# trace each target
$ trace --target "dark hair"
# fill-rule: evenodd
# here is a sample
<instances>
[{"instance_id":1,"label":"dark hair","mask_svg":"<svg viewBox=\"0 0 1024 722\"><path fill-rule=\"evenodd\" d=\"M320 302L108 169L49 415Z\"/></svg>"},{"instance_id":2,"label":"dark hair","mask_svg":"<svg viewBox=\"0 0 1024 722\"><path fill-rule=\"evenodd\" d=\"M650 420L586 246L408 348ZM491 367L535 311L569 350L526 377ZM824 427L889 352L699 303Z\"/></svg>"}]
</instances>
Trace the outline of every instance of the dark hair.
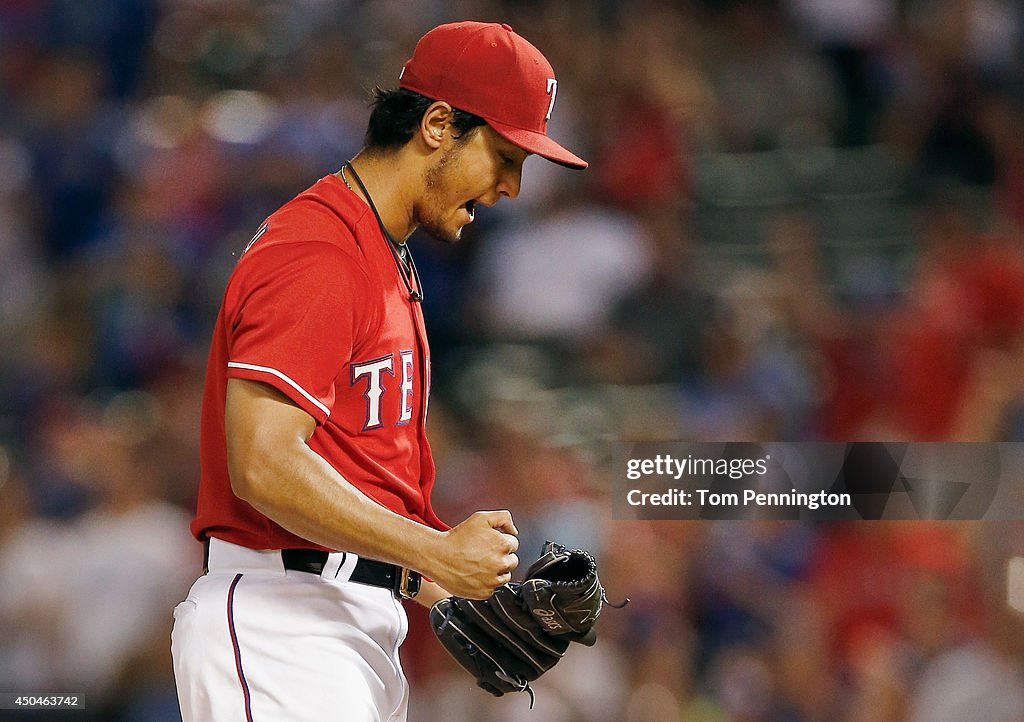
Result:
<instances>
[{"instance_id":1,"label":"dark hair","mask_svg":"<svg viewBox=\"0 0 1024 722\"><path fill-rule=\"evenodd\" d=\"M365 139L366 145L371 148L382 149L394 149L405 145L413 136L427 108L435 101L418 93L400 88L389 91L375 86L373 93L372 110L368 123ZM460 136L486 122L483 118L453 107L452 126Z\"/></svg>"}]
</instances>

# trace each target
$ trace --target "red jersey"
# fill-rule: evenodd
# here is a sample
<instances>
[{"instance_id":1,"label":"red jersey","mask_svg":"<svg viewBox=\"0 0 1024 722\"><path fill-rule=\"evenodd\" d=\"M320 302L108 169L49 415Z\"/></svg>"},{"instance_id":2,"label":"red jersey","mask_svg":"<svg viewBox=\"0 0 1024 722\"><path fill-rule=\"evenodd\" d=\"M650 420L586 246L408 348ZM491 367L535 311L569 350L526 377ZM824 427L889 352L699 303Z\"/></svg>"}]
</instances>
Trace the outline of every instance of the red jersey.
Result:
<instances>
[{"instance_id":1,"label":"red jersey","mask_svg":"<svg viewBox=\"0 0 1024 722\"><path fill-rule=\"evenodd\" d=\"M312 416L318 423L308 445L360 491L396 513L438 529L448 528L436 517L429 500L436 472L425 432L429 381L429 353L420 303L412 301L388 242L368 206L334 175L329 175L272 214L250 242L229 279L214 331L206 375L201 422L201 474L197 514L190 529L200 541L210 535L255 549L318 547L289 532L232 493L226 458L225 415L226 384L229 378L251 379L271 385Z\"/></svg>"}]
</instances>

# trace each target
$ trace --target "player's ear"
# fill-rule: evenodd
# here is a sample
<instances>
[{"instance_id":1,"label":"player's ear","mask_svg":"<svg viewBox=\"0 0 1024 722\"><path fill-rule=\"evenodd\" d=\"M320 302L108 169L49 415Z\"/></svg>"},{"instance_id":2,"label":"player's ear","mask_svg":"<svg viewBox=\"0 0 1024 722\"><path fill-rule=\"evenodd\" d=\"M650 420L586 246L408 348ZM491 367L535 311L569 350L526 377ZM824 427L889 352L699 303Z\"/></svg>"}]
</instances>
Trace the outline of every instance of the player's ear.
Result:
<instances>
[{"instance_id":1,"label":"player's ear","mask_svg":"<svg viewBox=\"0 0 1024 722\"><path fill-rule=\"evenodd\" d=\"M441 101L436 101L427 108L422 117L419 130L420 137L430 150L437 150L441 145L452 120L452 108L448 103Z\"/></svg>"}]
</instances>

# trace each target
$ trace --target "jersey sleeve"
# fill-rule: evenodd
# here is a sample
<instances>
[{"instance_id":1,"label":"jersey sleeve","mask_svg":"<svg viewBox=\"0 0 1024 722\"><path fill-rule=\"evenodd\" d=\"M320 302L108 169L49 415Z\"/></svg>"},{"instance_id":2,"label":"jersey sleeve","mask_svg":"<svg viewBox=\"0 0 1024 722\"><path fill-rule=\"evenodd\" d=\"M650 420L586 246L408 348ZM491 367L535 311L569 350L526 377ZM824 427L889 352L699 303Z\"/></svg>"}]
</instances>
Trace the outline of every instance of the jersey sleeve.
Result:
<instances>
[{"instance_id":1,"label":"jersey sleeve","mask_svg":"<svg viewBox=\"0 0 1024 722\"><path fill-rule=\"evenodd\" d=\"M356 258L327 242L301 242L281 244L259 249L248 258L244 257L236 270L236 297L228 328L228 377L254 380L269 384L284 394L321 424L327 420L335 401L335 381L350 360L357 325L361 316L359 305L365 297L365 278Z\"/></svg>"}]
</instances>

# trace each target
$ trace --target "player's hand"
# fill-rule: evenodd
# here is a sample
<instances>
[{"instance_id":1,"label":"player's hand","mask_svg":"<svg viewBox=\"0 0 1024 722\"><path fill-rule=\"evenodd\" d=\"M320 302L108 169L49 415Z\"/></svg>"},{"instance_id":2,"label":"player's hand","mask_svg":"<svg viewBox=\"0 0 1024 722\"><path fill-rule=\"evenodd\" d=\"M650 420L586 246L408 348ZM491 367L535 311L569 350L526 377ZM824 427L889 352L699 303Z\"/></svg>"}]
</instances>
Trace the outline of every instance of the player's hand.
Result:
<instances>
[{"instance_id":1,"label":"player's hand","mask_svg":"<svg viewBox=\"0 0 1024 722\"><path fill-rule=\"evenodd\" d=\"M441 557L431 575L440 585L453 594L474 599L484 599L490 596L496 588L510 581L512 571L518 566L519 560L516 552L519 546L518 533L509 511L477 511L461 523L444 534Z\"/></svg>"}]
</instances>

